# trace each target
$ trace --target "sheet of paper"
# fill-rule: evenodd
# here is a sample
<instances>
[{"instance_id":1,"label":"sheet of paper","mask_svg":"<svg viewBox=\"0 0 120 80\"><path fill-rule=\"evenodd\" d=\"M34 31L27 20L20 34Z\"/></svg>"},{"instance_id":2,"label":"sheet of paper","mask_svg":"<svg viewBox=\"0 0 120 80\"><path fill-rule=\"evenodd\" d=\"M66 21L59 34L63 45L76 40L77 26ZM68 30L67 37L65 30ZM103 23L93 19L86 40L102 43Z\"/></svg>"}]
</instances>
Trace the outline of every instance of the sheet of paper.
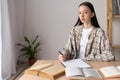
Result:
<instances>
[{"instance_id":1,"label":"sheet of paper","mask_svg":"<svg viewBox=\"0 0 120 80\"><path fill-rule=\"evenodd\" d=\"M83 68L92 67L90 65L85 62L81 59L75 59L71 60L68 60L61 63L66 67L78 67Z\"/></svg>"}]
</instances>

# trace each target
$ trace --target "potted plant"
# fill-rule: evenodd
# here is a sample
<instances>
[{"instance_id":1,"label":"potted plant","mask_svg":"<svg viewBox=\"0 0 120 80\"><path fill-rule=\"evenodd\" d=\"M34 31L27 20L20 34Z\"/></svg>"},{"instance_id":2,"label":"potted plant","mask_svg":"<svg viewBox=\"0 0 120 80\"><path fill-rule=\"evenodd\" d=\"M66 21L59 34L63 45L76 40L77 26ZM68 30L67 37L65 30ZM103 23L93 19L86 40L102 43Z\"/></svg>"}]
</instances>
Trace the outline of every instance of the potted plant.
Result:
<instances>
[{"instance_id":1,"label":"potted plant","mask_svg":"<svg viewBox=\"0 0 120 80\"><path fill-rule=\"evenodd\" d=\"M20 50L22 53L21 55L29 57L28 58L28 60L30 65L34 64L34 63L36 60L36 55L40 49L39 50L40 42L37 41L39 36L38 35L35 37L36 38L32 40L34 41L29 40L29 39L26 35L24 38L24 44L18 43L17 45L21 47Z\"/></svg>"}]
</instances>

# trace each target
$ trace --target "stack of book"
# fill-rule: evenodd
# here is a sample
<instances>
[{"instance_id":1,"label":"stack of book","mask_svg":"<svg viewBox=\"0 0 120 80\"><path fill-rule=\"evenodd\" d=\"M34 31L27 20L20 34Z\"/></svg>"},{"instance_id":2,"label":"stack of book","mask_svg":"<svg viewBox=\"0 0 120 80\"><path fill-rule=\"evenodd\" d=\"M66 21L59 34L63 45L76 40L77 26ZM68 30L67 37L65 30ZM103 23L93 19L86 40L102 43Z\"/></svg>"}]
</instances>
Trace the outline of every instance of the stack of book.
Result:
<instances>
[{"instance_id":1,"label":"stack of book","mask_svg":"<svg viewBox=\"0 0 120 80\"><path fill-rule=\"evenodd\" d=\"M32 67L29 69L25 70L25 74L29 74L34 76L38 76L49 79L50 80L54 80L59 77L65 74L65 70L63 66L58 65L49 63L45 64L43 64Z\"/></svg>"}]
</instances>

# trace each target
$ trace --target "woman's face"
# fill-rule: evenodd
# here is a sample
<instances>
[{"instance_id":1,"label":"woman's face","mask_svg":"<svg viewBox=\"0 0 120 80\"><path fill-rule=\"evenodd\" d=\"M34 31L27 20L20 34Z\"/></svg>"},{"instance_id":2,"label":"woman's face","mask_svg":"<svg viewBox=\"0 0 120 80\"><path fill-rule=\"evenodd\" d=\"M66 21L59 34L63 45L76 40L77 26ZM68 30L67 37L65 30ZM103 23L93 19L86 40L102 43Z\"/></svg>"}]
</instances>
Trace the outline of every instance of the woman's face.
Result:
<instances>
[{"instance_id":1,"label":"woman's face","mask_svg":"<svg viewBox=\"0 0 120 80\"><path fill-rule=\"evenodd\" d=\"M89 8L89 7L83 5L79 7L79 9L78 14L80 19L82 23L88 23L86 24L91 23L91 19L94 15L94 13L92 13L90 9Z\"/></svg>"}]
</instances>

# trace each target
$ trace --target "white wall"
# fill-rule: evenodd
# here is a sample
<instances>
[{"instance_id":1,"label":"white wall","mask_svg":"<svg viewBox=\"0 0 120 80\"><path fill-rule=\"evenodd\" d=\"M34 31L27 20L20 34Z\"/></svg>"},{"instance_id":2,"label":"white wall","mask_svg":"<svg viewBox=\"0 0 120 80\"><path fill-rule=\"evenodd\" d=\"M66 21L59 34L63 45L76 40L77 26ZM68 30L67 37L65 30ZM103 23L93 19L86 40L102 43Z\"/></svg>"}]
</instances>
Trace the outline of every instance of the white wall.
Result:
<instances>
[{"instance_id":1,"label":"white wall","mask_svg":"<svg viewBox=\"0 0 120 80\"><path fill-rule=\"evenodd\" d=\"M16 38L16 43L21 42L24 34L24 33L23 29L24 30L23 26L24 28L24 8L25 10L24 5L24 0L14 0L14 2L15 6L14 4L15 8L14 6L15 10L14 8L15 13L14 11L15 15L16 28L17 32L16 30L17 34L15 34L17 39Z\"/></svg>"},{"instance_id":2,"label":"white wall","mask_svg":"<svg viewBox=\"0 0 120 80\"><path fill-rule=\"evenodd\" d=\"M78 5L83 1L87 1L85 0L25 0L25 21L24 30L25 35L28 35L29 37L33 37L33 36L38 34L40 35L40 39L42 44L41 45L41 49L43 49L39 52L38 59L57 59L58 57L58 50L62 50L63 46L64 47L68 37L69 32L77 20L78 16ZM106 10L107 5L106 0L86 0L92 2L95 8L97 14L98 20L102 28L106 31L107 26L106 25Z\"/></svg>"},{"instance_id":3,"label":"white wall","mask_svg":"<svg viewBox=\"0 0 120 80\"><path fill-rule=\"evenodd\" d=\"M113 24L112 22L113 26L112 29L112 33L113 41L112 39L113 45L120 45L120 34L119 36L120 32L120 17L113 17Z\"/></svg>"},{"instance_id":4,"label":"white wall","mask_svg":"<svg viewBox=\"0 0 120 80\"><path fill-rule=\"evenodd\" d=\"M15 37L15 41L14 41L16 46L15 45L16 49L16 60L20 60L21 58L18 56L21 55L20 50L18 46L16 44L22 42L23 41L24 31L24 8L25 10L24 5L24 0L12 0L14 1L14 3L13 1L14 5L13 9L14 7L14 12L10 10L12 9L9 10L13 13L10 13L13 15L10 15L11 19L11 20L13 23L14 24L15 24L14 28L12 28L12 29L13 34L11 35L15 36L14 39ZM10 2L11 2L11 0L7 0ZM11 6L13 6L12 4Z\"/></svg>"}]
</instances>

